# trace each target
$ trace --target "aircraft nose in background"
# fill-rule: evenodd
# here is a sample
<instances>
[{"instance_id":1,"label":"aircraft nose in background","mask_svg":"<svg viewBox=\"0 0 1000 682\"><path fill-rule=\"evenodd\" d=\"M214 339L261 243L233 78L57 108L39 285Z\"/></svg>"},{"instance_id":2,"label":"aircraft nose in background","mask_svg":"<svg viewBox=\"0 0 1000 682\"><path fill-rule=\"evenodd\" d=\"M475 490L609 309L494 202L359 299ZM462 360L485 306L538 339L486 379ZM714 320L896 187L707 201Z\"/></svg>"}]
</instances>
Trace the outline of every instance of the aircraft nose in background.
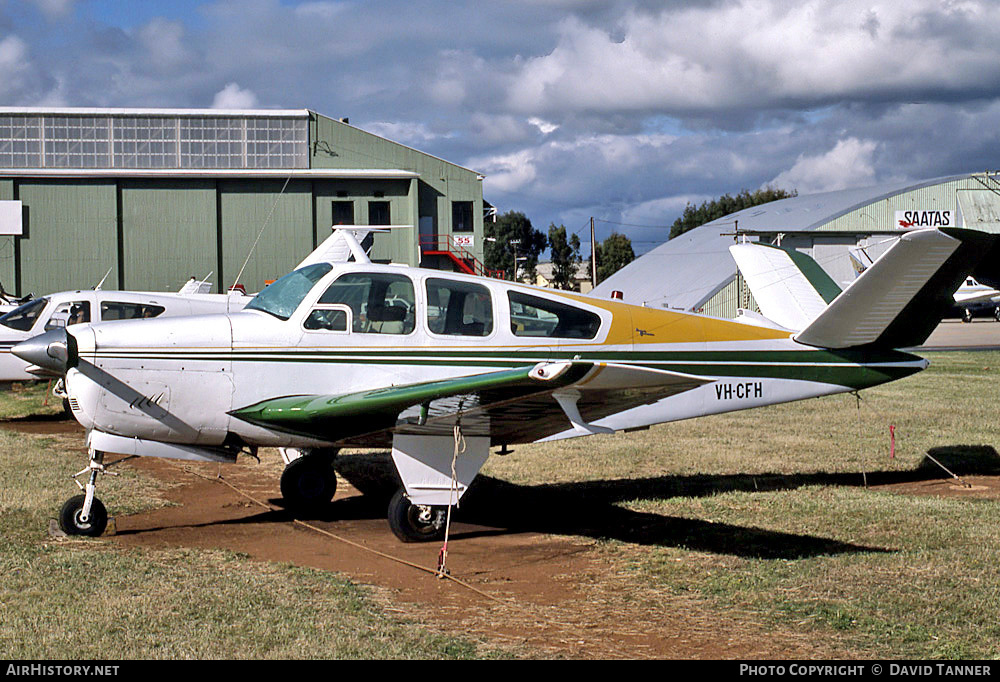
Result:
<instances>
[{"instance_id":1,"label":"aircraft nose in background","mask_svg":"<svg viewBox=\"0 0 1000 682\"><path fill-rule=\"evenodd\" d=\"M11 351L14 355L34 365L62 374L69 368L75 366L77 357L75 339L63 329L55 329L24 341L15 345Z\"/></svg>"}]
</instances>

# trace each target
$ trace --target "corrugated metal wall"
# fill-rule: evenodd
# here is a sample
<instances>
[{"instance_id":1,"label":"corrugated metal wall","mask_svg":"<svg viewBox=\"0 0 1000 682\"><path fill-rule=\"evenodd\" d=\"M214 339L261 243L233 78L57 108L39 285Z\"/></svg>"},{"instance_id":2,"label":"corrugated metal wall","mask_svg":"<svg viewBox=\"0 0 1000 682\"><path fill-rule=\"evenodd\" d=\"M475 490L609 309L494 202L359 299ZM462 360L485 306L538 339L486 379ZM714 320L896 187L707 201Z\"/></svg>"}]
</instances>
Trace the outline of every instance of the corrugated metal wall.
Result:
<instances>
[{"instance_id":1,"label":"corrugated metal wall","mask_svg":"<svg viewBox=\"0 0 1000 682\"><path fill-rule=\"evenodd\" d=\"M130 180L121 182L123 288L133 290L176 291L190 275L201 279L215 271L214 281L218 281L215 183L211 181L185 181L163 182ZM110 287L119 282L115 279Z\"/></svg>"},{"instance_id":2,"label":"corrugated metal wall","mask_svg":"<svg viewBox=\"0 0 1000 682\"><path fill-rule=\"evenodd\" d=\"M267 280L273 280L287 273L314 248L312 197L311 184L306 181L290 181L284 193L280 194L284 181L261 180L257 181L227 181L219 183L221 238L223 258L222 276L224 289L232 285L251 251L255 241L261 235L240 280L248 292L259 291Z\"/></svg>"},{"instance_id":3,"label":"corrugated metal wall","mask_svg":"<svg viewBox=\"0 0 1000 682\"><path fill-rule=\"evenodd\" d=\"M61 290L94 287L111 268L111 274L107 281L109 288L115 287L118 280L117 200L115 182L90 180L64 181L35 180L17 182L18 197L27 208L25 234L18 240L18 294L32 293L39 295Z\"/></svg>"}]
</instances>

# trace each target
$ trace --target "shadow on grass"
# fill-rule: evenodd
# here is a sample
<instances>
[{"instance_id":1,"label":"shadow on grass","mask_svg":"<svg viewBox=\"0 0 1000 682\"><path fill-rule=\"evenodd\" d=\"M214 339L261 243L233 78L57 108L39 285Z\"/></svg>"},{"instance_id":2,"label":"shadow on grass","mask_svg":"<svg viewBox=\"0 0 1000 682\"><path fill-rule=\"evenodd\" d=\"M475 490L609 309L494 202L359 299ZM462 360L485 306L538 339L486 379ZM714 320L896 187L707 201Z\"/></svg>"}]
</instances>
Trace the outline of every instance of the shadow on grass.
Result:
<instances>
[{"instance_id":1,"label":"shadow on grass","mask_svg":"<svg viewBox=\"0 0 1000 682\"><path fill-rule=\"evenodd\" d=\"M632 500L706 496L728 492L774 492L818 485L860 487L865 485L861 473L816 473L808 474L720 475L670 476L522 486L487 476L479 476L465 495L454 519L461 524L451 535L453 540L525 532L573 535L616 540L633 544L676 547L746 558L793 559L823 555L886 552L896 550L842 542L827 538L627 510L618 504ZM400 484L387 452L339 457L337 471L364 495L339 499L320 512L309 517L312 521L331 522L355 520L384 520L389 499ZM1000 456L994 448L985 446L950 446L932 449L929 454L957 474L1000 473ZM935 480L948 475L927 458L918 468L909 471L868 473L868 485ZM296 517L289 511L267 512L229 521L211 522L202 525L285 523ZM269 501L281 507L281 498Z\"/></svg>"}]
</instances>

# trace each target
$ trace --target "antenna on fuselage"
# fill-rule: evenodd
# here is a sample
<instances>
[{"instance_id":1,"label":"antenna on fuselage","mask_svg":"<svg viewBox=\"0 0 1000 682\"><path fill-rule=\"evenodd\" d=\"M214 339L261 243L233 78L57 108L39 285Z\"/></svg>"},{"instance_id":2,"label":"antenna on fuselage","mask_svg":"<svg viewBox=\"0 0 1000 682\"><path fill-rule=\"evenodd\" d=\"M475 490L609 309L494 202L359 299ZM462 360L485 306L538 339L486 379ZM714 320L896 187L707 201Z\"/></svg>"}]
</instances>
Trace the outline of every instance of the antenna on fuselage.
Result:
<instances>
[{"instance_id":1,"label":"antenna on fuselage","mask_svg":"<svg viewBox=\"0 0 1000 682\"><path fill-rule=\"evenodd\" d=\"M100 281L94 288L95 291L101 290L102 286L110 274L114 266L108 268L109 269L105 275Z\"/></svg>"}]
</instances>

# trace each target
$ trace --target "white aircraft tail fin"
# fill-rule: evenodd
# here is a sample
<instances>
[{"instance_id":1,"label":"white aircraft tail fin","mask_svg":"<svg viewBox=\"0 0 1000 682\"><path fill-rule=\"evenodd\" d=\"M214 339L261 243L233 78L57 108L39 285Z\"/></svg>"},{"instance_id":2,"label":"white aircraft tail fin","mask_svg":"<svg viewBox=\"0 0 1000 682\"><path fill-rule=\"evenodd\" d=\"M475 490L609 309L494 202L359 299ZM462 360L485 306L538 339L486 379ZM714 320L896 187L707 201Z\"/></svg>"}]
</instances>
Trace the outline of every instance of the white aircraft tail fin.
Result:
<instances>
[{"instance_id":1,"label":"white aircraft tail fin","mask_svg":"<svg viewBox=\"0 0 1000 682\"><path fill-rule=\"evenodd\" d=\"M910 347L922 344L953 305L952 295L968 273L1000 248L1000 236L972 230L945 228L908 231L841 292L831 279L808 275L811 269L820 267L810 257L756 244L742 244L730 248L737 251L768 250L751 258L741 253L739 258L761 271L768 258L778 267L777 274L746 276L748 284L766 316L790 328L802 330L793 337L800 343L817 347L838 349L865 346L892 348ZM826 301L835 289L823 290L832 284L838 292L819 312L809 319L821 300ZM785 319L789 324L782 323L773 316ZM787 256L775 255L776 251L784 252Z\"/></svg>"},{"instance_id":2,"label":"white aircraft tail fin","mask_svg":"<svg viewBox=\"0 0 1000 682\"><path fill-rule=\"evenodd\" d=\"M750 289L764 317L786 329L802 330L819 315L841 293L841 289L810 257L795 251L767 245L748 242L731 246L730 251Z\"/></svg>"},{"instance_id":3,"label":"white aircraft tail fin","mask_svg":"<svg viewBox=\"0 0 1000 682\"><path fill-rule=\"evenodd\" d=\"M413 226L407 225L377 226L336 225L332 227L333 232L312 252L295 267L296 270L309 265L320 262L337 263L346 263L353 257L356 262L366 263L370 262L367 253L362 244L369 235L378 232L387 232L392 229L409 228Z\"/></svg>"}]
</instances>

